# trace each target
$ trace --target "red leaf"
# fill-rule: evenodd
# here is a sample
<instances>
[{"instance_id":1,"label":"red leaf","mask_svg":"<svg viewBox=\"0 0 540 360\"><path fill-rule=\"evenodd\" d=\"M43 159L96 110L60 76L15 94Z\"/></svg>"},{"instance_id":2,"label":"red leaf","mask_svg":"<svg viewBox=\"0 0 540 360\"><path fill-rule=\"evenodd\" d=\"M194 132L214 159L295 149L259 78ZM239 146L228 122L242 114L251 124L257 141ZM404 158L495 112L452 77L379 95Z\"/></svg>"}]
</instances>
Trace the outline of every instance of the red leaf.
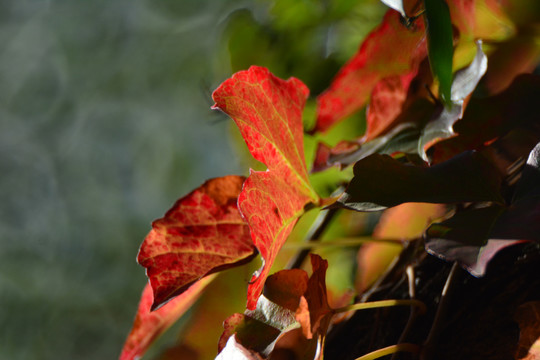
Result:
<instances>
[{"instance_id":1,"label":"red leaf","mask_svg":"<svg viewBox=\"0 0 540 360\"><path fill-rule=\"evenodd\" d=\"M204 289L214 278L214 275L203 279L192 286L181 295L172 300L157 310L151 312L151 307L154 300L150 284L146 285L143 291L137 314L130 332L126 340L119 359L124 360L138 359L143 355L156 338L164 332L181 316L186 312L199 296Z\"/></svg>"},{"instance_id":2,"label":"red leaf","mask_svg":"<svg viewBox=\"0 0 540 360\"><path fill-rule=\"evenodd\" d=\"M381 25L376 29L365 39L356 55L342 68L331 84L329 89L318 97L317 122L314 131L325 131L337 122L355 112L365 105L375 85L383 78L407 75L416 72L419 63L426 53L425 39L422 22L417 22L417 28L408 29L401 21L399 12L390 9L386 14Z\"/></svg>"},{"instance_id":3,"label":"red leaf","mask_svg":"<svg viewBox=\"0 0 540 360\"><path fill-rule=\"evenodd\" d=\"M262 268L252 278L248 290L248 309L254 309L270 269L279 250L283 245L307 203L318 201L318 197L310 186L304 157L303 142L302 113L309 90L299 79L291 78L286 81L277 78L264 68L253 66L249 70L238 72L222 84L213 94L213 98L216 103L213 108L222 110L236 122L252 155L269 167L266 172L252 171L245 183L239 198L239 209L248 223L253 241L264 261Z\"/></svg>"},{"instance_id":4,"label":"red leaf","mask_svg":"<svg viewBox=\"0 0 540 360\"><path fill-rule=\"evenodd\" d=\"M146 269L154 294L153 310L172 298L186 291L188 287L206 275L248 262L255 256L256 251L251 242L248 226L239 213L236 203L244 178L239 176L227 176L209 180L197 189L177 201L164 217L153 222L152 229L143 242L138 255L138 262Z\"/></svg>"},{"instance_id":5,"label":"red leaf","mask_svg":"<svg viewBox=\"0 0 540 360\"><path fill-rule=\"evenodd\" d=\"M410 83L416 74L416 70L407 74L400 76L390 76L379 81L374 87L369 106L366 114L367 128L365 137L365 141L371 140L383 133L390 127L401 112L406 99Z\"/></svg>"}]
</instances>

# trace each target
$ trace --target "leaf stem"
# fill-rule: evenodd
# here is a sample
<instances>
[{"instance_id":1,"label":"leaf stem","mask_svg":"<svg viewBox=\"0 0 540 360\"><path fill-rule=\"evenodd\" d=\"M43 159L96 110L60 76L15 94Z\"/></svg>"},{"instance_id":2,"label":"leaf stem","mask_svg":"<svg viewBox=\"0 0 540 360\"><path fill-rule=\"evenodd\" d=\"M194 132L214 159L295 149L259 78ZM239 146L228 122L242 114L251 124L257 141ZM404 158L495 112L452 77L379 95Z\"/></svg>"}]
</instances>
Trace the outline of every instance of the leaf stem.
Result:
<instances>
[{"instance_id":1,"label":"leaf stem","mask_svg":"<svg viewBox=\"0 0 540 360\"><path fill-rule=\"evenodd\" d=\"M420 349L418 345L410 343L401 343L403 344L392 345L372 352L362 356L355 360L372 360L380 358L387 355L393 354L397 352L403 352L418 353Z\"/></svg>"},{"instance_id":2,"label":"leaf stem","mask_svg":"<svg viewBox=\"0 0 540 360\"><path fill-rule=\"evenodd\" d=\"M334 310L335 313L339 313L351 311L368 309L377 308L389 307L402 306L413 306L418 308L420 314L425 313L426 309L426 305L421 301L414 299L393 299L389 300L385 300L353 304L343 307Z\"/></svg>"}]
</instances>

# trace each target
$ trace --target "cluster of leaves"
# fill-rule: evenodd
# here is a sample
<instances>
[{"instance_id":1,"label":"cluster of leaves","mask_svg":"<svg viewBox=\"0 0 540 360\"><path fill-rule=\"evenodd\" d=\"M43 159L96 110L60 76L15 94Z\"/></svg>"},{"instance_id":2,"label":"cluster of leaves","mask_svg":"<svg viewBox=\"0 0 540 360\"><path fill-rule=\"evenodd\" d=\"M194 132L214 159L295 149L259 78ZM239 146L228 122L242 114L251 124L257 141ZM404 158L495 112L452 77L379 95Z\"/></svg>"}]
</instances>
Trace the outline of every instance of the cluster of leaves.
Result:
<instances>
[{"instance_id":1,"label":"cluster of leaves","mask_svg":"<svg viewBox=\"0 0 540 360\"><path fill-rule=\"evenodd\" d=\"M337 294L332 301L338 306L330 307L326 283L327 262L317 255L311 254L312 274L300 269L309 250L318 246L306 244L288 268L270 275L272 267L299 219L310 209L324 209L306 239L315 243L332 223L343 225L347 212L375 213L376 228L348 229L353 239L330 239L329 245L358 248L356 295L361 296L372 288L406 241L424 241L427 253L458 263L476 277L484 275L492 258L502 249L521 242L540 242L540 124L534 100L540 92L540 77L531 73L537 65L540 51L533 21L520 13L527 4L490 0L382 1L390 7L379 25L364 39L357 53L342 67L324 92L318 95L314 127L304 130L303 116L310 89L297 78L281 80L264 67L254 66L236 73L213 92L214 107L233 118L253 158L266 165L267 171L250 171L249 177L233 176L212 179L176 202L163 218L155 221L138 254L138 262L146 269L149 280L136 319L120 359L141 357L151 342L187 310L218 272L245 264L259 255L263 263L248 283L246 312L224 319L224 331L219 342L219 359L278 359L284 350L300 359L319 359L323 356L325 335L342 311L370 307L369 303L349 305L351 294ZM312 186L305 158L304 138L318 141L311 173L342 169L349 181L342 185L343 176L334 178L334 196L324 197ZM355 141L342 141L334 146L325 143L325 132L366 107L366 130ZM419 351L419 344L400 344L389 351ZM413 299L407 302L380 303L373 306L418 305Z\"/></svg>"}]
</instances>

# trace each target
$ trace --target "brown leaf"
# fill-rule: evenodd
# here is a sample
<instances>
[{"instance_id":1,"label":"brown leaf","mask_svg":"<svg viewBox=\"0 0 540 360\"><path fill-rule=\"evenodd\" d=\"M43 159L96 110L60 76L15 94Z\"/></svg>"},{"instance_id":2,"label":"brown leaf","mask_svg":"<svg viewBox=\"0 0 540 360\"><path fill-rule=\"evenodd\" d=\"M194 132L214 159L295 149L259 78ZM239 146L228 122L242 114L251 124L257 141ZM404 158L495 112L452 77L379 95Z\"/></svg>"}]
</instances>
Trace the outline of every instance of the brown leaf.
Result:
<instances>
[{"instance_id":1,"label":"brown leaf","mask_svg":"<svg viewBox=\"0 0 540 360\"><path fill-rule=\"evenodd\" d=\"M305 336L309 339L314 337L322 344L324 344L324 339L330 324L331 319L334 314L328 303L326 284L326 271L328 267L328 262L319 256L314 254L310 254L313 272L309 280L307 290L303 297L306 300L301 300L300 305L296 313L297 319L301 325ZM308 321L307 311L309 314L309 323Z\"/></svg>"}]
</instances>

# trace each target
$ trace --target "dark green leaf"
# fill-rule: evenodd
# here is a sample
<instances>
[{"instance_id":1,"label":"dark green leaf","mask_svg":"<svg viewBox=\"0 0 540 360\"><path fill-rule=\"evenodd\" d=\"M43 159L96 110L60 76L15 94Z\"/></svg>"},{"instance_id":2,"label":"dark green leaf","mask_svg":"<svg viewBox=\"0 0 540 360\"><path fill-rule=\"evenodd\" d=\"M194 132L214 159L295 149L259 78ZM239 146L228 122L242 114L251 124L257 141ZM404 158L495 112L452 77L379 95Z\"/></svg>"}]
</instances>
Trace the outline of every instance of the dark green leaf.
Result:
<instances>
[{"instance_id":1,"label":"dark green leaf","mask_svg":"<svg viewBox=\"0 0 540 360\"><path fill-rule=\"evenodd\" d=\"M428 150L432 163L438 163L446 160L464 151L482 148L483 144L507 133L513 128L538 123L538 112L536 106L536 101L540 92L540 75L524 74L517 77L506 90L496 95L485 98L472 98L467 107L463 117L452 127L458 136L439 142Z\"/></svg>"},{"instance_id":2,"label":"dark green leaf","mask_svg":"<svg viewBox=\"0 0 540 360\"><path fill-rule=\"evenodd\" d=\"M449 103L451 96L452 74L453 48L453 34L451 20L448 6L444 0L424 0L426 25L428 41L428 50L430 63L433 74L439 81L439 87L442 98L445 103Z\"/></svg>"},{"instance_id":3,"label":"dark green leaf","mask_svg":"<svg viewBox=\"0 0 540 360\"><path fill-rule=\"evenodd\" d=\"M519 244L525 242L521 240L489 239L483 246L470 245L456 240L437 239L426 245L426 249L429 253L447 261L458 261L464 269L465 269L472 275L476 277L480 277L484 276L489 263L497 253L507 247ZM476 224L471 225L476 227Z\"/></svg>"},{"instance_id":4,"label":"dark green leaf","mask_svg":"<svg viewBox=\"0 0 540 360\"><path fill-rule=\"evenodd\" d=\"M347 208L359 211L376 211L407 202L450 203L480 201L503 201L500 194L501 178L497 169L481 154L477 152L467 152L441 164L430 167L422 167L405 164L387 155L374 154L356 163L354 167L354 176L346 191L333 206Z\"/></svg>"},{"instance_id":5,"label":"dark green leaf","mask_svg":"<svg viewBox=\"0 0 540 360\"><path fill-rule=\"evenodd\" d=\"M483 276L489 262L499 251L506 247L528 241L540 242L540 142L531 152L527 162L522 172L512 204L507 207L495 205L484 208L468 210L459 212L451 218L441 223L431 225L426 232L426 250L437 257L450 261L457 261L474 276Z\"/></svg>"}]
</instances>

